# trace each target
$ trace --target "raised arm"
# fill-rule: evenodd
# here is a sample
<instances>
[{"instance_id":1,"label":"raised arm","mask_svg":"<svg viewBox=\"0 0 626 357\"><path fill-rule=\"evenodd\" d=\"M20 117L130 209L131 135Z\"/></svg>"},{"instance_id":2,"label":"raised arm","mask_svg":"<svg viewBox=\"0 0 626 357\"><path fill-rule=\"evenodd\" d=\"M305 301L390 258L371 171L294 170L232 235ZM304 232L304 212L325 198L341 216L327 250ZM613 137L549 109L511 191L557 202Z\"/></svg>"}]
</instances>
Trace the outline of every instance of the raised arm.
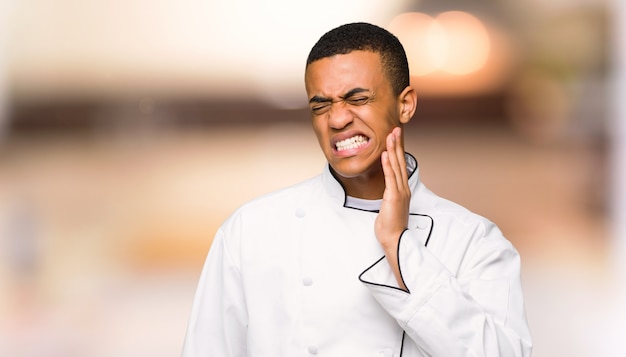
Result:
<instances>
[{"instance_id":1,"label":"raised arm","mask_svg":"<svg viewBox=\"0 0 626 357\"><path fill-rule=\"evenodd\" d=\"M404 155L399 144L399 129L395 129L387 140L387 151L382 157L386 186L380 211L375 223L375 235L385 251L385 257L363 272L360 277L378 301L406 332L403 355L412 356L411 351L418 351L415 355L450 356L529 356L532 349L532 342L525 315L520 275L520 257L515 249L494 224L442 199L440 204L446 206L445 213L438 213L428 229L407 227L408 223L410 193L407 182ZM427 248L423 245L428 241L432 242Z\"/></svg>"},{"instance_id":2,"label":"raised arm","mask_svg":"<svg viewBox=\"0 0 626 357\"><path fill-rule=\"evenodd\" d=\"M398 263L398 245L401 234L407 228L411 193L408 183L408 177L404 155L404 150L401 141L401 128L395 128L388 136L386 140L387 149L382 155L381 159L384 173L385 183L385 189L379 215L375 222L375 233L378 240L385 252L386 259L393 271L395 277L400 288L406 290L406 287L401 276Z\"/></svg>"}]
</instances>

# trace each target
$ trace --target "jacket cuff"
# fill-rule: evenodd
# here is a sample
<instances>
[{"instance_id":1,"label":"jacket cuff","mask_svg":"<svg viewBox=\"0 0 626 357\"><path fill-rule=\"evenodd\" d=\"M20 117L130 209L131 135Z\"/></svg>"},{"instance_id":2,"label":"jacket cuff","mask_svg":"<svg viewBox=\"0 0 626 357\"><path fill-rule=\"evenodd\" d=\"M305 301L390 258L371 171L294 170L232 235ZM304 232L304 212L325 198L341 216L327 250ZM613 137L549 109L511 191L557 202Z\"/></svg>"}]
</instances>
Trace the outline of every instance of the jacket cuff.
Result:
<instances>
[{"instance_id":1,"label":"jacket cuff","mask_svg":"<svg viewBox=\"0 0 626 357\"><path fill-rule=\"evenodd\" d=\"M404 326L423 304L452 276L445 268L423 245L428 237L421 237L424 233L418 230L405 230L400 237L398 245L398 262L402 279L408 291L401 289L387 260L384 256L360 274L359 278L369 289L374 296L385 309Z\"/></svg>"}]
</instances>

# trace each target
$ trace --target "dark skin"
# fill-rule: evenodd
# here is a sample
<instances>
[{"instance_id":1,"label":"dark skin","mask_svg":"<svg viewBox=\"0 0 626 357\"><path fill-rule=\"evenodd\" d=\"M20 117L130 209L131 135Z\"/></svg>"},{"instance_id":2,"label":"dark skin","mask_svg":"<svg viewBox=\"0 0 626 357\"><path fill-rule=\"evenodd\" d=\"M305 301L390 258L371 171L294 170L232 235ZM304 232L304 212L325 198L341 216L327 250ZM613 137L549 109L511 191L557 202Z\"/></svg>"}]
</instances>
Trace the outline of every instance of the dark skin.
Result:
<instances>
[{"instance_id":1,"label":"dark skin","mask_svg":"<svg viewBox=\"0 0 626 357\"><path fill-rule=\"evenodd\" d=\"M321 148L337 178L342 184L348 195L366 199L382 199L381 208L375 223L375 234L381 246L401 288L406 289L399 272L397 252L399 237L407 226L411 193L408 184L402 132L401 127L409 121L415 112L417 101L416 92L409 86L396 96L381 64L379 54L369 51L354 51L349 53L321 59L312 63L307 67L305 79L314 130Z\"/></svg>"},{"instance_id":2,"label":"dark skin","mask_svg":"<svg viewBox=\"0 0 626 357\"><path fill-rule=\"evenodd\" d=\"M347 194L351 196L369 199L376 199L381 198L384 188L381 184L384 180L382 167L370 171L366 174L355 175L352 177L347 177L338 173L331 164L331 168L347 190ZM314 95L309 101L313 115L318 116L323 114L329 111L333 104L342 102L349 106L363 106L372 103L377 99L370 89L363 88L353 88L343 95L339 95L339 99L335 99ZM378 186L378 190L373 189ZM379 183L375 185L371 184Z\"/></svg>"}]
</instances>

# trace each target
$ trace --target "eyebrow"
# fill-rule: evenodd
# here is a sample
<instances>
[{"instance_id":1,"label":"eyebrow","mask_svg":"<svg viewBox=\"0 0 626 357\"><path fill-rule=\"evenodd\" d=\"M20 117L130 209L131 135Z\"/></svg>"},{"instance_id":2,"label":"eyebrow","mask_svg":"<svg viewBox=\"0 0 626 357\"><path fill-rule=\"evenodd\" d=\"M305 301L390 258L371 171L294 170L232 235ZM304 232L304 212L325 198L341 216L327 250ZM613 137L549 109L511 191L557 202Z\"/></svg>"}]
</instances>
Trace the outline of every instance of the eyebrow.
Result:
<instances>
[{"instance_id":1,"label":"eyebrow","mask_svg":"<svg viewBox=\"0 0 626 357\"><path fill-rule=\"evenodd\" d=\"M345 99L360 93L369 91L368 89L362 88L357 87L347 92L347 93L340 97L341 99Z\"/></svg>"},{"instance_id":2,"label":"eyebrow","mask_svg":"<svg viewBox=\"0 0 626 357\"><path fill-rule=\"evenodd\" d=\"M313 96L309 101L310 105L312 103L320 103L331 102L333 101L329 98L327 98L319 96L315 95L317 96Z\"/></svg>"},{"instance_id":3,"label":"eyebrow","mask_svg":"<svg viewBox=\"0 0 626 357\"><path fill-rule=\"evenodd\" d=\"M340 97L340 99L345 100L345 99L360 93L370 91L367 89L358 87L353 89L352 89ZM312 103L323 103L332 102L334 101L330 98L315 95L309 101L310 105Z\"/></svg>"}]
</instances>

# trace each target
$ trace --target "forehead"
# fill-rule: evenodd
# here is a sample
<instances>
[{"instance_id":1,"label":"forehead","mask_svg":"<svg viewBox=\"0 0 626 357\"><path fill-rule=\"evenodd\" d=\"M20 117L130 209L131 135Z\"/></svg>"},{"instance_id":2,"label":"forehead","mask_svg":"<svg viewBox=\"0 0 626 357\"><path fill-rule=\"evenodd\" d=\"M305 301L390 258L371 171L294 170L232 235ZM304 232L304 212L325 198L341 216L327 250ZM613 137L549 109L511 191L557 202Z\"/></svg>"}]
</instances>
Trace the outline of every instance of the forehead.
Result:
<instances>
[{"instance_id":1,"label":"forehead","mask_svg":"<svg viewBox=\"0 0 626 357\"><path fill-rule=\"evenodd\" d=\"M347 54L341 54L320 59L308 65L305 72L305 83L307 92L309 96L316 95L322 95L330 97L339 96L357 87L368 89L371 91L380 91L388 82L384 72L379 54L371 51L353 51Z\"/></svg>"}]
</instances>

